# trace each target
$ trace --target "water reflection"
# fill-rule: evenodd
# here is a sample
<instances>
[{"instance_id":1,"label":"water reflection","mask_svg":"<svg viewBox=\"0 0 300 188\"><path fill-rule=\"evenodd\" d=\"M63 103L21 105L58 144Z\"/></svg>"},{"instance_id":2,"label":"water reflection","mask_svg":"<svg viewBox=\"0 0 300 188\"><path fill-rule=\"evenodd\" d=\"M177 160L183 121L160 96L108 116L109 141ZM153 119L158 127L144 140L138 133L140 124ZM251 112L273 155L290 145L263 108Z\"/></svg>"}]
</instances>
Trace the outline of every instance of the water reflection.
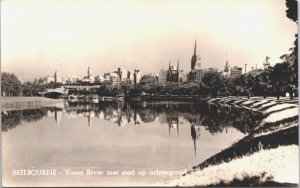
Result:
<instances>
[{"instance_id":1,"label":"water reflection","mask_svg":"<svg viewBox=\"0 0 300 188\"><path fill-rule=\"evenodd\" d=\"M243 133L248 133L252 132L255 126L262 118L260 114L255 112L242 109L220 106L213 105L205 103L190 103L168 102L132 103L111 101L111 102L90 103L76 102L68 101L62 108L50 107L38 109L33 109L14 111L2 111L2 130L6 131L17 126L23 121L29 122L38 120L44 117L54 118L58 126L61 125L64 119L83 117L87 119L87 125L92 127L92 119L95 118L103 119L115 123L119 127L123 127L129 125L145 125L158 119L161 124L167 124L169 128L169 134L171 134L171 129L176 129L179 137L179 126L185 122L187 122L195 127L198 126L204 126L210 133L215 134L220 133L227 130L228 127L233 127Z\"/></svg>"},{"instance_id":2,"label":"water reflection","mask_svg":"<svg viewBox=\"0 0 300 188\"><path fill-rule=\"evenodd\" d=\"M38 109L31 109L15 111L2 111L2 131L8 132L7 131L16 127L24 122L30 122L37 121L44 118L54 119L57 126L61 126L65 119L71 119L82 118L86 119L87 125L88 127L97 126L93 124L93 120L96 118L105 120L117 125L118 127L133 126L146 126L157 119L162 126L168 126L169 136L175 135L180 138L180 127L182 126L191 125L191 138L193 142L195 157L197 154L197 143L200 137L201 127L205 127L212 135L221 133L225 130L226 134L229 127L233 127L243 133L252 133L256 123L259 122L262 117L258 114L254 112L240 109L213 105L205 103L164 102L157 102L129 103L125 102L109 101L97 103L92 103L85 101L65 101L63 105L58 107L50 107Z\"/></svg>"},{"instance_id":3,"label":"water reflection","mask_svg":"<svg viewBox=\"0 0 300 188\"><path fill-rule=\"evenodd\" d=\"M191 136L193 140L194 145L195 157L197 154L197 146L196 144L200 136L200 126L194 125L192 125L191 128Z\"/></svg>"}]
</instances>

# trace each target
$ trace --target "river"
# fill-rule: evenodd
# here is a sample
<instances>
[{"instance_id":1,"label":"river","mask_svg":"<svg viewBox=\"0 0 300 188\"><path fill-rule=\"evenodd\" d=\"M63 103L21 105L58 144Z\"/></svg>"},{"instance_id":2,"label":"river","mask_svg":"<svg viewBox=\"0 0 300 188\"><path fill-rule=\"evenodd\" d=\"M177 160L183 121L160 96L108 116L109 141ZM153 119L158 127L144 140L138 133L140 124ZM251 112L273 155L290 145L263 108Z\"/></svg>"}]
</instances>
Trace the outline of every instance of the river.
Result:
<instances>
[{"instance_id":1,"label":"river","mask_svg":"<svg viewBox=\"0 0 300 188\"><path fill-rule=\"evenodd\" d=\"M36 109L25 109L17 111L2 111L3 184L7 186L110 186L126 185L131 186L160 185L160 183L176 177L181 173L204 161L204 160L226 148L243 137L253 129L257 116L253 112L236 108L219 106L206 103L180 102L173 102L167 101L132 103L111 101L95 103L80 101L67 101L57 107L48 107ZM42 174L43 169L47 174ZM51 171L56 173L49 175Z\"/></svg>"}]
</instances>

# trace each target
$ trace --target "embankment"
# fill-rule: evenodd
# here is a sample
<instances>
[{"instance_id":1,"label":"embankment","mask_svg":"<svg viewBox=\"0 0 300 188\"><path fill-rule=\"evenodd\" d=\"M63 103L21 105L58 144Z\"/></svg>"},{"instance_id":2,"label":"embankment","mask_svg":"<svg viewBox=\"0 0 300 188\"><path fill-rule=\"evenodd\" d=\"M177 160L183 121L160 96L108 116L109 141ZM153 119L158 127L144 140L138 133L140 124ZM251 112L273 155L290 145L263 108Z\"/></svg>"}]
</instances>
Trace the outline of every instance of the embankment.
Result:
<instances>
[{"instance_id":1,"label":"embankment","mask_svg":"<svg viewBox=\"0 0 300 188\"><path fill-rule=\"evenodd\" d=\"M195 166L180 178L168 182L167 185L176 186L270 186L274 185L281 186L297 186L299 179L299 165L298 120L298 100L293 101L286 99L277 100L273 98L266 99L258 98L218 98L207 101L212 104L229 106L235 108L243 108L261 113L263 117L262 121L258 123L254 130L243 138L232 145L207 159L203 162Z\"/></svg>"},{"instance_id":2,"label":"embankment","mask_svg":"<svg viewBox=\"0 0 300 188\"><path fill-rule=\"evenodd\" d=\"M63 103L63 99L53 99L42 97L2 97L1 99L2 103L1 110L4 111L8 111L26 109L32 109L44 107L49 106L53 106L58 105Z\"/></svg>"}]
</instances>

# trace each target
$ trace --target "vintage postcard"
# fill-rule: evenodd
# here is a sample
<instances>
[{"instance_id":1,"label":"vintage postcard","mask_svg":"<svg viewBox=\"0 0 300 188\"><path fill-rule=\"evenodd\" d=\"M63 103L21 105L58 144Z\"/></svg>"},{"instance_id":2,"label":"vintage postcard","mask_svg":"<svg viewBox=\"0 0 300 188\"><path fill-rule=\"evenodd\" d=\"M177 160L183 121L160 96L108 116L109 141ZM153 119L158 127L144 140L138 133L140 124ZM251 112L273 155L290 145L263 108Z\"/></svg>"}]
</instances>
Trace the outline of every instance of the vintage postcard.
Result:
<instances>
[{"instance_id":1,"label":"vintage postcard","mask_svg":"<svg viewBox=\"0 0 300 188\"><path fill-rule=\"evenodd\" d=\"M194 186L209 186L256 187L269 186L278 187L299 185L298 66L298 0L104 0L1 0L1 107L2 151L2 187L60 187L171 186L185 187Z\"/></svg>"}]
</instances>

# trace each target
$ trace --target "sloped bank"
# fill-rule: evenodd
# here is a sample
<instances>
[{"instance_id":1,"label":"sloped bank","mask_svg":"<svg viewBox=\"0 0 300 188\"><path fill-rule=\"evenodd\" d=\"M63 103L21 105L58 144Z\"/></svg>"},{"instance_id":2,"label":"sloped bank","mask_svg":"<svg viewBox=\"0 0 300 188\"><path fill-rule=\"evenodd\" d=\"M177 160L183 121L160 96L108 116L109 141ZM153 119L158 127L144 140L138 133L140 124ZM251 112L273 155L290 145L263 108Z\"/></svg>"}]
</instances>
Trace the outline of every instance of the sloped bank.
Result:
<instances>
[{"instance_id":1,"label":"sloped bank","mask_svg":"<svg viewBox=\"0 0 300 188\"><path fill-rule=\"evenodd\" d=\"M252 132L228 148L209 158L189 171L178 179L170 181L166 184L173 186L297 186L299 179L299 166L298 161L299 157L298 148L298 101L281 100L254 98L249 100L245 98L218 98L209 100L208 102L218 105L230 106L236 108L243 108L262 113L263 119L255 128Z\"/></svg>"}]
</instances>

